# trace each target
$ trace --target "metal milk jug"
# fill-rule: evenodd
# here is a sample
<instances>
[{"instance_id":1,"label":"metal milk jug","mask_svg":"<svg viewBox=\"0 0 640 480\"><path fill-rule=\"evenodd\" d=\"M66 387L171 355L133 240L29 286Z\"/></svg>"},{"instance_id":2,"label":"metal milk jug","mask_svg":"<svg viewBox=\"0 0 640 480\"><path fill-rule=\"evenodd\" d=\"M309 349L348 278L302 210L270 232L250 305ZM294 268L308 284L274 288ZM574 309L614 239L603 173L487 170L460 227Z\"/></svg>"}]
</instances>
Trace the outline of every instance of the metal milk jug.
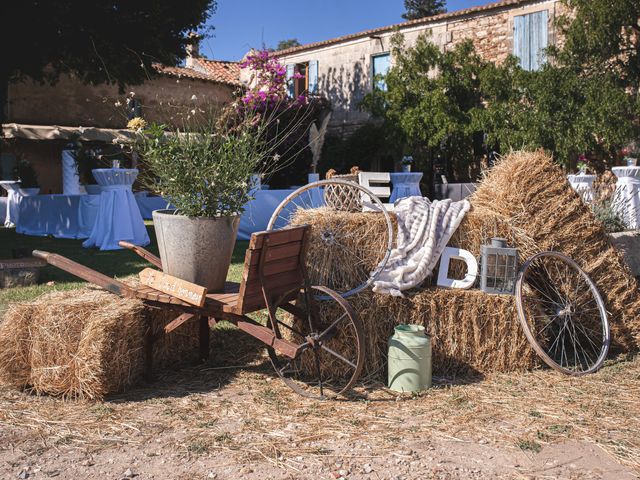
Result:
<instances>
[{"instance_id":1,"label":"metal milk jug","mask_svg":"<svg viewBox=\"0 0 640 480\"><path fill-rule=\"evenodd\" d=\"M388 359L388 387L392 390L400 392L416 392L424 390L430 387L432 382L431 344L430 336L426 335L424 326L402 324L395 327L394 334L389 338Z\"/></svg>"}]
</instances>

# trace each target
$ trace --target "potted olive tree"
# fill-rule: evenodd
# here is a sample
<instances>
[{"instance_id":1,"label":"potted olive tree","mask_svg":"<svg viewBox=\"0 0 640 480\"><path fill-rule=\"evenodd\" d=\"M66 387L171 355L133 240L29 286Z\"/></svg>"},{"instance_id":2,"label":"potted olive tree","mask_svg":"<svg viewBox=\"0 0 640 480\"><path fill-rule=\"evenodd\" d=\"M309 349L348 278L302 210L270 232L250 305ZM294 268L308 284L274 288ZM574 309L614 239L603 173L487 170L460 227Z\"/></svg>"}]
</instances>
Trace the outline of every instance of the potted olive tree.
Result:
<instances>
[{"instance_id":1,"label":"potted olive tree","mask_svg":"<svg viewBox=\"0 0 640 480\"><path fill-rule=\"evenodd\" d=\"M293 129L284 128L279 136L267 140L266 132L272 130L273 117L265 118L258 115L248 115L239 122L224 128L201 128L190 131L169 131L163 125L151 125L141 132L136 144L142 168L140 182L148 189L164 197L176 210L154 210L153 218L163 269L168 274L204 286L210 291L219 291L223 289L237 235L241 214L247 202L252 199L251 175L258 173L268 176L282 166L274 150Z\"/></svg>"}]
</instances>

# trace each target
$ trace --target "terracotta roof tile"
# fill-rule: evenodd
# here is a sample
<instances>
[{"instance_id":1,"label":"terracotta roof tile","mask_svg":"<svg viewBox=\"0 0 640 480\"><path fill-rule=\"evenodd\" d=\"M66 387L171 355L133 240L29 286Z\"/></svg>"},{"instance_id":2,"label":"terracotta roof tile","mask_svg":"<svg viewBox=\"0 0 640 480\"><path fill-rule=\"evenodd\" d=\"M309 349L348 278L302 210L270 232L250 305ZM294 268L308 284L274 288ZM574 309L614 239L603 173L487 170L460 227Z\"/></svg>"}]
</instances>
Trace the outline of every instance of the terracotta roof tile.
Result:
<instances>
[{"instance_id":1,"label":"terracotta roof tile","mask_svg":"<svg viewBox=\"0 0 640 480\"><path fill-rule=\"evenodd\" d=\"M239 74L240 70L239 64L235 62L231 62L217 61L197 58L195 68L165 66L160 64L154 64L154 68L161 74L173 76L180 78L182 77L226 84L232 86L240 86Z\"/></svg>"},{"instance_id":2,"label":"terracotta roof tile","mask_svg":"<svg viewBox=\"0 0 640 480\"><path fill-rule=\"evenodd\" d=\"M194 68L200 72L205 73L221 82L233 85L241 85L240 80L240 64L237 62L212 60L199 57L193 59L194 63Z\"/></svg>"},{"instance_id":3,"label":"terracotta roof tile","mask_svg":"<svg viewBox=\"0 0 640 480\"><path fill-rule=\"evenodd\" d=\"M326 46L376 34L389 32L397 28L404 28L426 24L449 19L483 12L505 7L518 5L527 3L531 3L536 0L503 0L483 5L469 8L413 20L359 32L318 42L310 43L299 46L286 49L275 52L279 56L287 55L303 51Z\"/></svg>"}]
</instances>

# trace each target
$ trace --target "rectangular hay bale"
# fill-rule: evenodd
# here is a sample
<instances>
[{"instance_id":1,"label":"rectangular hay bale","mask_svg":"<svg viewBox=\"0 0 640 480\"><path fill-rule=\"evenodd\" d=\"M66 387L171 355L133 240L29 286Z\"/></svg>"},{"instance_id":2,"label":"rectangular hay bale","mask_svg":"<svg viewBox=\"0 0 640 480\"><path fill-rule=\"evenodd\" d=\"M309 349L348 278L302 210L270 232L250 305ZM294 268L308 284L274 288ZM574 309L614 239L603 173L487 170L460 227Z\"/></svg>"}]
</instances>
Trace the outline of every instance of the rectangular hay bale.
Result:
<instances>
[{"instance_id":1,"label":"rectangular hay bale","mask_svg":"<svg viewBox=\"0 0 640 480\"><path fill-rule=\"evenodd\" d=\"M0 323L0 381L17 388L28 388L39 394L46 394L68 398L100 398L106 395L123 391L142 377L144 366L143 337L149 325L156 334L178 315L174 312L146 307L140 300L124 299L97 288L87 287L77 290L56 292L44 295L32 302L11 304ZM160 338L154 345L154 368L187 360L196 360L198 355L198 326L192 321L171 334Z\"/></svg>"}]
</instances>

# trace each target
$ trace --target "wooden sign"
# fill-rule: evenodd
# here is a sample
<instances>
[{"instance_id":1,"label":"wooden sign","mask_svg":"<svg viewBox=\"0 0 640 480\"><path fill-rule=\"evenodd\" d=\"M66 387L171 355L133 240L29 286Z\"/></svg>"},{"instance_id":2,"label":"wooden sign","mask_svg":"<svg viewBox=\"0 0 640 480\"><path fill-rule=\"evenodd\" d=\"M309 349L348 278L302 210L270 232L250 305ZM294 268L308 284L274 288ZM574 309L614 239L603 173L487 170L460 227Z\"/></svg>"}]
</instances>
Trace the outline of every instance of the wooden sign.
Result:
<instances>
[{"instance_id":1,"label":"wooden sign","mask_svg":"<svg viewBox=\"0 0 640 480\"><path fill-rule=\"evenodd\" d=\"M200 307L204 305L206 299L207 289L195 284L149 268L146 268L139 273L141 283L162 292L173 296L190 304Z\"/></svg>"}]
</instances>

